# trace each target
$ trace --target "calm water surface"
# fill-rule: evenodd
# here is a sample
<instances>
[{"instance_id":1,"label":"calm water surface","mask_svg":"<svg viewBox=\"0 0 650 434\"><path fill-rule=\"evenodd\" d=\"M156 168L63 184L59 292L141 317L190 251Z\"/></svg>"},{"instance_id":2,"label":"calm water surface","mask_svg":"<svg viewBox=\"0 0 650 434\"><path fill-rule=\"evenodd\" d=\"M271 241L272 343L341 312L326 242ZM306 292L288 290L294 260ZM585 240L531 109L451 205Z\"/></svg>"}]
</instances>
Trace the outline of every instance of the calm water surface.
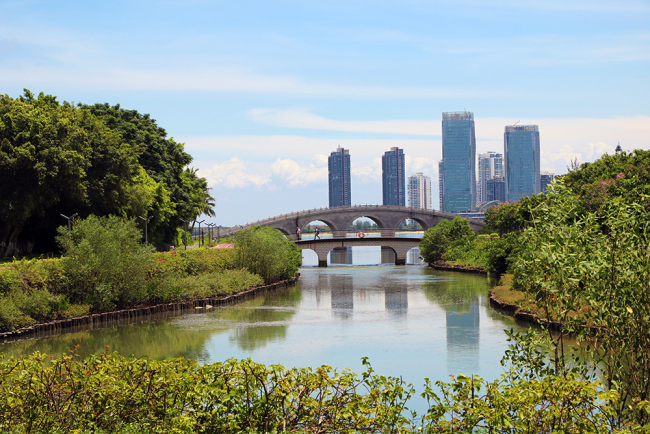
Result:
<instances>
[{"instance_id":1,"label":"calm water surface","mask_svg":"<svg viewBox=\"0 0 650 434\"><path fill-rule=\"evenodd\" d=\"M317 366L321 363L362 372L361 358L367 355L377 373L402 377L419 388L424 377L434 380L447 380L450 374L476 374L492 380L503 372L499 362L507 346L503 329L516 326L512 320L493 311L487 303L488 280L478 276L432 270L421 266L390 266L303 268L299 285L291 289L267 294L240 304L198 313L186 313L174 317L170 314L151 320L105 325L97 329L82 329L60 334L4 343L0 349L7 356L23 356L36 350L56 356L78 345L81 356L104 350L105 345L124 355L146 356L159 359L180 356L195 358L202 363L221 361L231 357L252 359L266 364L281 363L287 366Z\"/></svg>"}]
</instances>

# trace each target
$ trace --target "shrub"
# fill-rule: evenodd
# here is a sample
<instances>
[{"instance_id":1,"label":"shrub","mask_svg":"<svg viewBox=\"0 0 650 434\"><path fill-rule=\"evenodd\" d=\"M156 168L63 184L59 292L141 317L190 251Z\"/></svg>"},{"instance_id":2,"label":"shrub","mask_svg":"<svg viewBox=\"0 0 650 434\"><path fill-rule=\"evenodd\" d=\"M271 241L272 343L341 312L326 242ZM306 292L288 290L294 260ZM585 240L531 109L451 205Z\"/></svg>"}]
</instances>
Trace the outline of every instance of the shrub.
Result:
<instances>
[{"instance_id":1,"label":"shrub","mask_svg":"<svg viewBox=\"0 0 650 434\"><path fill-rule=\"evenodd\" d=\"M57 240L64 252L63 265L65 272L69 279L68 295L72 301L91 305L93 310L106 310L141 299L144 295L143 291L148 273L153 264L152 247L138 243L141 235L136 223L131 220L123 220L115 216L98 217L92 216L76 222L72 231L68 232L66 227L60 227Z\"/></svg>"},{"instance_id":2,"label":"shrub","mask_svg":"<svg viewBox=\"0 0 650 434\"><path fill-rule=\"evenodd\" d=\"M266 283L288 278L295 275L300 267L302 255L297 245L277 230L269 227L256 226L252 228L239 231L236 235L235 264L237 268L244 268L262 277Z\"/></svg>"},{"instance_id":3,"label":"shrub","mask_svg":"<svg viewBox=\"0 0 650 434\"><path fill-rule=\"evenodd\" d=\"M456 254L452 254L452 258L457 258L460 254L460 252L471 249L475 235L469 224L468 220L456 216L451 222L447 220L443 220L434 227L427 230L424 235L419 245L421 255L427 262L431 263L443 259L443 255L451 250L457 250Z\"/></svg>"}]
</instances>

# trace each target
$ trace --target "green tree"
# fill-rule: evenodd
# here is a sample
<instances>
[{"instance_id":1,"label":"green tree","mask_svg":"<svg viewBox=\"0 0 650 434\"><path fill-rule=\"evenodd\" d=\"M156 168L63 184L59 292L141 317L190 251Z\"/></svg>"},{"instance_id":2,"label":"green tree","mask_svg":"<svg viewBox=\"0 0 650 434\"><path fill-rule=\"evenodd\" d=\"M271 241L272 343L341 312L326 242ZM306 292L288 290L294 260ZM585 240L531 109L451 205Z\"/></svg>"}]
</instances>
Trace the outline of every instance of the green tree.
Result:
<instances>
[{"instance_id":1,"label":"green tree","mask_svg":"<svg viewBox=\"0 0 650 434\"><path fill-rule=\"evenodd\" d=\"M94 310L105 310L139 301L146 296L144 290L149 271L153 265L152 248L139 242L142 235L134 220L123 220L117 216L97 217L92 215L77 222L71 232L64 226L59 228L58 242L64 254L64 269L69 281L68 295L72 301L91 305Z\"/></svg>"},{"instance_id":2,"label":"green tree","mask_svg":"<svg viewBox=\"0 0 650 434\"><path fill-rule=\"evenodd\" d=\"M56 228L61 222L60 212L69 215L76 211L79 215L120 213L129 206L129 191L138 173L138 149L130 146L87 110L75 107L68 103L59 104L54 96L41 94L36 97L26 89L22 98L13 99L6 95L0 96L0 222L0 256L5 257L20 250L21 246L37 245L40 249L52 249Z\"/></svg>"},{"instance_id":3,"label":"green tree","mask_svg":"<svg viewBox=\"0 0 650 434\"><path fill-rule=\"evenodd\" d=\"M548 337L554 347L555 372L564 374L575 365L565 353L564 342L568 334L575 335L590 352L607 388L620 391L621 401L616 405L618 417L645 424L650 423L650 413L636 406L637 402L650 401L650 326L650 210L642 197L633 202L624 197L613 197L595 211L584 210L582 199L560 182L547 201L531 211L534 217L533 224L523 232L520 241L523 249L513 264L516 287L529 292L547 321L559 321L563 324L557 334L549 333Z\"/></svg>"},{"instance_id":4,"label":"green tree","mask_svg":"<svg viewBox=\"0 0 650 434\"><path fill-rule=\"evenodd\" d=\"M135 110L123 109L119 104L114 106L106 103L83 107L104 121L109 128L120 134L121 138L133 148L141 150L138 161L153 180L162 185L169 195L169 203L154 202L151 208L152 215L163 214L168 217L163 221L156 222L156 218L152 219L151 233L154 240L158 242L162 241L171 242L175 239L179 218L186 220L194 220L203 214L213 217L214 200L209 194L206 180L197 176L196 170L186 167L192 162L192 158L184 149L184 144L176 142L173 138L168 138L165 130L157 125L156 121L147 114L142 114ZM170 214L168 208L173 208L174 214Z\"/></svg>"},{"instance_id":5,"label":"green tree","mask_svg":"<svg viewBox=\"0 0 650 434\"><path fill-rule=\"evenodd\" d=\"M427 230L424 234L419 246L421 256L430 263L443 259L443 255L451 249L465 247L469 246L475 237L468 220L461 217L455 217L451 222L447 220L443 220L434 227Z\"/></svg>"},{"instance_id":6,"label":"green tree","mask_svg":"<svg viewBox=\"0 0 650 434\"><path fill-rule=\"evenodd\" d=\"M256 226L251 228L239 231L235 236L236 252L236 258L235 263L238 268L244 268L262 277L266 283L269 283L294 276L300 267L302 256L301 251L297 245L277 230L269 227Z\"/></svg>"}]
</instances>

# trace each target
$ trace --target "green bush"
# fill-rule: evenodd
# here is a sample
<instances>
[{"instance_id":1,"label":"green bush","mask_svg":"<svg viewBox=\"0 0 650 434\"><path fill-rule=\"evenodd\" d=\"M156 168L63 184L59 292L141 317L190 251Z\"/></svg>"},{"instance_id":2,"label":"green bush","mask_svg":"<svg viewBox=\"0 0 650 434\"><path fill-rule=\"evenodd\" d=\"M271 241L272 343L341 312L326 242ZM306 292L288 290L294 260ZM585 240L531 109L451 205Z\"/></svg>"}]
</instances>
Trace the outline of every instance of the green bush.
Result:
<instances>
[{"instance_id":1,"label":"green bush","mask_svg":"<svg viewBox=\"0 0 650 434\"><path fill-rule=\"evenodd\" d=\"M268 227L257 226L237 232L236 238L235 258L234 262L237 268L244 268L262 277L265 282L268 283L295 276L301 264L302 256L301 251L296 244L286 237L279 230Z\"/></svg>"},{"instance_id":2,"label":"green bush","mask_svg":"<svg viewBox=\"0 0 650 434\"><path fill-rule=\"evenodd\" d=\"M463 251L471 249L475 235L469 224L469 221L460 217L455 217L451 222L447 220L443 220L434 227L427 230L424 234L422 240L419 245L421 255L427 262L431 263L443 259L459 258ZM452 257L442 258L451 251Z\"/></svg>"},{"instance_id":3,"label":"green bush","mask_svg":"<svg viewBox=\"0 0 650 434\"><path fill-rule=\"evenodd\" d=\"M426 379L423 394L429 406L420 416L413 413L406 407L416 390L399 378L376 375L365 358L366 371L359 376L347 370L339 372L326 365L314 368L285 368L281 365L266 366L249 360L236 360L200 365L195 361L181 358L158 361L103 353L80 359L73 355L65 355L56 361L37 353L23 359L0 359L0 428L3 432L24 433L83 432L156 433L360 433L408 434L419 433L581 433L648 432L631 421L626 423L612 414L612 407L621 401L615 390L605 391L596 383L584 381L573 375L523 378L507 374L492 382L459 374L447 382L436 382L436 389ZM647 408L650 402L634 402L640 408Z\"/></svg>"},{"instance_id":4,"label":"green bush","mask_svg":"<svg viewBox=\"0 0 650 434\"><path fill-rule=\"evenodd\" d=\"M65 255L63 261L65 273L69 280L68 293L71 301L90 305L96 311L112 309L116 306L140 300L144 297L144 286L149 272L153 265L152 247L138 243L141 235L135 220L123 220L115 216L103 217L90 216L86 219L77 221L70 233L65 226L60 227L57 239Z\"/></svg>"},{"instance_id":5,"label":"green bush","mask_svg":"<svg viewBox=\"0 0 650 434\"><path fill-rule=\"evenodd\" d=\"M205 273L198 275L181 277L173 275L161 276L151 280L147 284L147 299L156 302L169 302L189 300L228 295L247 289L260 286L264 283L261 277L244 270L239 269L235 270L225 270L221 272Z\"/></svg>"}]
</instances>

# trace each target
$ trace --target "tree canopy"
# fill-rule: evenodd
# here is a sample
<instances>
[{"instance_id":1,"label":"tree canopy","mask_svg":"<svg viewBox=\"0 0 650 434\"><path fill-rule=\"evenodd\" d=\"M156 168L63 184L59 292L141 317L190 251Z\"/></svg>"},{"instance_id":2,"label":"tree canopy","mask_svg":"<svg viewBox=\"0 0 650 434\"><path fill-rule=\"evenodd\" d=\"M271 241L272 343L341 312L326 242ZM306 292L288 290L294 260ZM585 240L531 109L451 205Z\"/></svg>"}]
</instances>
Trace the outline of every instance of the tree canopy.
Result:
<instances>
[{"instance_id":1,"label":"tree canopy","mask_svg":"<svg viewBox=\"0 0 650 434\"><path fill-rule=\"evenodd\" d=\"M185 152L182 144L166 138L166 132L148 115L106 104L91 106L57 102L57 97L41 93L37 96L25 89L24 95L16 99L0 94L0 257L32 251L41 252L57 249L54 240L57 226L65 222L60 215L99 216L114 215L126 218L148 215L154 215L149 227L150 239L155 243L172 240L179 218L190 219L207 212L212 200L208 192L207 182L187 167L193 158Z\"/></svg>"}]
</instances>

